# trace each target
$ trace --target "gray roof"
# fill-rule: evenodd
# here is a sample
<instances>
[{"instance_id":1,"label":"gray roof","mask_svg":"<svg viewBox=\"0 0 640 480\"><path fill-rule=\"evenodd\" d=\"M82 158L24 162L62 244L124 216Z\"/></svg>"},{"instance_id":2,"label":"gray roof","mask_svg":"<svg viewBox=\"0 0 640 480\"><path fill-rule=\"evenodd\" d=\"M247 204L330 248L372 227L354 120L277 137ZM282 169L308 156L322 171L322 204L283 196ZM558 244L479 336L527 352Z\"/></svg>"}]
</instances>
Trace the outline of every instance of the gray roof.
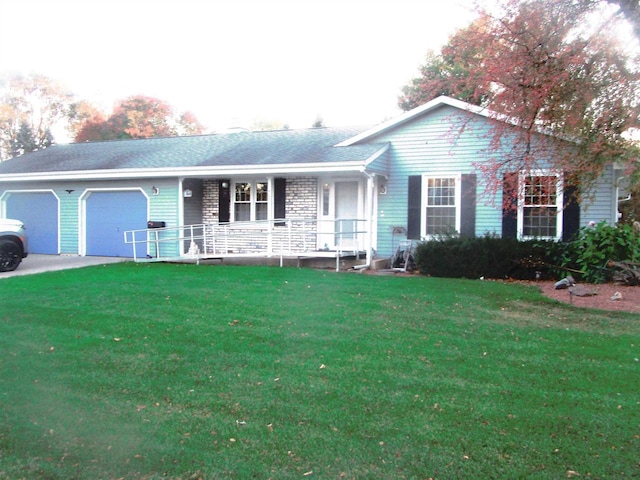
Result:
<instances>
[{"instance_id":1,"label":"gray roof","mask_svg":"<svg viewBox=\"0 0 640 480\"><path fill-rule=\"evenodd\" d=\"M102 142L66 144L55 145L43 150L29 153L0 163L0 174L38 173L127 169L271 165L364 161L380 149L381 144L355 145L344 147L335 147L335 145L365 131L369 127L341 127L337 128L320 128L258 132L243 132L181 137L170 137Z\"/></svg>"}]
</instances>

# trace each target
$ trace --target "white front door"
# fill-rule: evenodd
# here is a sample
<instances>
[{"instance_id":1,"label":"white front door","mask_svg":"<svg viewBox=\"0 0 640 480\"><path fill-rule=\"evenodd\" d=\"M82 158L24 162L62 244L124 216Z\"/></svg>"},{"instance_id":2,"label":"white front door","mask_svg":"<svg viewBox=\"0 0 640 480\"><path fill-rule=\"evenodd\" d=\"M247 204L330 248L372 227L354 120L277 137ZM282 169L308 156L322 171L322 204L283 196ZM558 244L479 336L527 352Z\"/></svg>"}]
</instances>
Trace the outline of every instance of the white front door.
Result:
<instances>
[{"instance_id":1,"label":"white front door","mask_svg":"<svg viewBox=\"0 0 640 480\"><path fill-rule=\"evenodd\" d=\"M318 248L322 250L348 249L357 248L362 249L361 241L364 235L360 233L365 229L363 202L363 185L361 180L334 180L320 181L320 206L318 226Z\"/></svg>"}]
</instances>

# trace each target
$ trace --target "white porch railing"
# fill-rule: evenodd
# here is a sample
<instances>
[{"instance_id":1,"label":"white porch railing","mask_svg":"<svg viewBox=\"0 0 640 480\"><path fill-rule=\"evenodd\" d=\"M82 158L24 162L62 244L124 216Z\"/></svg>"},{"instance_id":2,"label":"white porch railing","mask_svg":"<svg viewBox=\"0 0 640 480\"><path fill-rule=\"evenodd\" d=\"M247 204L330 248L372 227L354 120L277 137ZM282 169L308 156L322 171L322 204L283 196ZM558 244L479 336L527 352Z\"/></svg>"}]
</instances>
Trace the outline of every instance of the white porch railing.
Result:
<instances>
[{"instance_id":1,"label":"white porch railing","mask_svg":"<svg viewBox=\"0 0 640 480\"><path fill-rule=\"evenodd\" d=\"M369 239L365 219L342 219L327 221L312 219L276 219L268 221L199 224L174 227L134 230L124 232L124 242L132 245L134 261L163 261L190 258L197 259L235 257L267 257L280 256L281 266L284 257L336 257L337 267L340 258L349 255L357 256L367 251ZM319 250L318 245L324 245Z\"/></svg>"}]
</instances>

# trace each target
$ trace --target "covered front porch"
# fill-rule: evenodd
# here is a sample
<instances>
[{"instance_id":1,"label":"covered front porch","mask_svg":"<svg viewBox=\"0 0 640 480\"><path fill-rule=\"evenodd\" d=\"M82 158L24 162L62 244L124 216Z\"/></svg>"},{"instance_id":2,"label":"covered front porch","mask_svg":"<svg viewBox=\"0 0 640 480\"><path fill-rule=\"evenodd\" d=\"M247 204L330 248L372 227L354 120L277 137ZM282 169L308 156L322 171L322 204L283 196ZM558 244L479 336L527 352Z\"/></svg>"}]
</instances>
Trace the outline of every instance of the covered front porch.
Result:
<instances>
[{"instance_id":1,"label":"covered front porch","mask_svg":"<svg viewBox=\"0 0 640 480\"><path fill-rule=\"evenodd\" d=\"M367 264L371 261L376 247L377 220L375 214L379 176L361 171L330 172L311 175L279 172L255 172L203 178L191 177L181 179L180 208L182 214L177 227L167 224L155 229L132 232L135 237L126 240L137 245L134 253L135 259L152 260L172 258L237 259L245 257L264 258L294 259L298 260L316 258L335 259L337 269L341 260L350 256Z\"/></svg>"}]
</instances>

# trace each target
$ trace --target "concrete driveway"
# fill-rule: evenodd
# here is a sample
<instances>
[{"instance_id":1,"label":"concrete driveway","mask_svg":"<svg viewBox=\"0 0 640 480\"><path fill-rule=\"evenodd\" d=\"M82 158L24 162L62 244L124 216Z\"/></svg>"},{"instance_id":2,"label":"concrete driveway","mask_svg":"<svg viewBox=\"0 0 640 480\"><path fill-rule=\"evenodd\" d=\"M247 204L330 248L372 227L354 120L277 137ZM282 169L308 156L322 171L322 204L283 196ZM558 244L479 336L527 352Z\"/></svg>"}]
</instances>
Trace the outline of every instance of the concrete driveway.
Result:
<instances>
[{"instance_id":1,"label":"concrete driveway","mask_svg":"<svg viewBox=\"0 0 640 480\"><path fill-rule=\"evenodd\" d=\"M113 257L81 256L51 255L35 254L29 254L15 271L9 272L0 272L0 279L16 276L27 275L51 271L78 268L95 265L100 265L128 261L133 261L129 258Z\"/></svg>"}]
</instances>

